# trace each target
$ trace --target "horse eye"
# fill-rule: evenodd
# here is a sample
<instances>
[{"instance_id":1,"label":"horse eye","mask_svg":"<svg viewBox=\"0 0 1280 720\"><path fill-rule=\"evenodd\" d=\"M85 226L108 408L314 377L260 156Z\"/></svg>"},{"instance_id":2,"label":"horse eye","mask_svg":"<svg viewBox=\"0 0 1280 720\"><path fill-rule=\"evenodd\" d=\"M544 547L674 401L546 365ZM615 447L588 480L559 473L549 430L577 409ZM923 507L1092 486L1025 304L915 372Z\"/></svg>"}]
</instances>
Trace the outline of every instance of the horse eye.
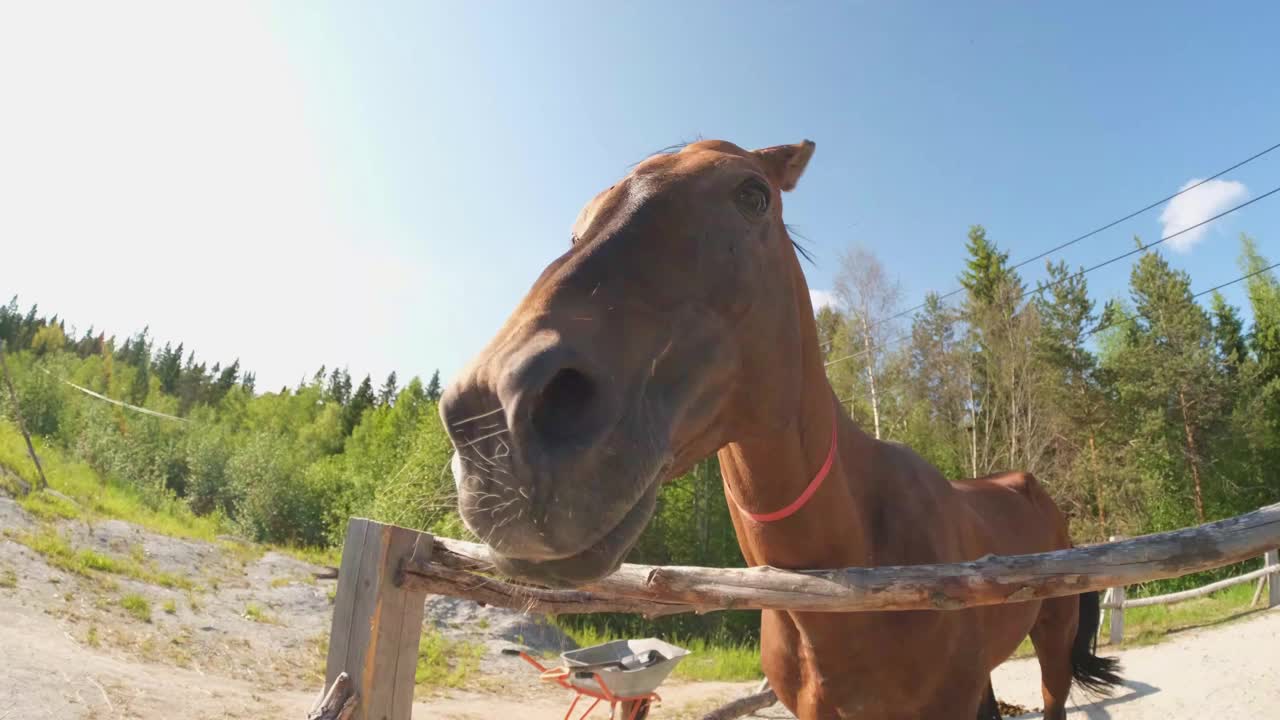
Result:
<instances>
[{"instance_id":1,"label":"horse eye","mask_svg":"<svg viewBox=\"0 0 1280 720\"><path fill-rule=\"evenodd\" d=\"M743 184L738 190L737 199L742 208L753 215L763 215L769 209L770 193L758 180L752 179Z\"/></svg>"}]
</instances>

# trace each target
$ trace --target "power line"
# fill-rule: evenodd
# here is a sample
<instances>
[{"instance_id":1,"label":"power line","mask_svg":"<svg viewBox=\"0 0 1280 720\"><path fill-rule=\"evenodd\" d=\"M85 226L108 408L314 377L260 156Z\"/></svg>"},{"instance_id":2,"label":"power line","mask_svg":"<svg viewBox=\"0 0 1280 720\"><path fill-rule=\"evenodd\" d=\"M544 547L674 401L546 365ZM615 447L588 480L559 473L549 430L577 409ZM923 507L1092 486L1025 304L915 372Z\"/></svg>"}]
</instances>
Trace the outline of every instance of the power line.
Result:
<instances>
[{"instance_id":1,"label":"power line","mask_svg":"<svg viewBox=\"0 0 1280 720\"><path fill-rule=\"evenodd\" d=\"M186 423L190 423L189 419L175 416L133 405L106 396L54 375L45 368L39 368L51 377L91 397L137 412L156 417Z\"/></svg>"},{"instance_id":2,"label":"power line","mask_svg":"<svg viewBox=\"0 0 1280 720\"><path fill-rule=\"evenodd\" d=\"M1197 229L1250 205L1280 192L1280 185L1269 191L1200 222L1163 237L1154 242L1123 253L1050 283L1041 285L1034 290L1023 290L1013 302L1019 302L1030 294L1037 295L1068 281L1076 279L1096 270L1136 254L1150 249L1193 230ZM824 367L829 367L844 361L864 356L878 348L866 349L824 364ZM881 347L894 344L911 338L912 334L908 332L882 344ZM880 322L886 322L902 315L900 314Z\"/></svg>"},{"instance_id":3,"label":"power line","mask_svg":"<svg viewBox=\"0 0 1280 720\"><path fill-rule=\"evenodd\" d=\"M1011 269L1016 270L1051 254L1089 238L1146 212L1221 176L1245 165L1280 148L1279 142L1184 189L1149 204L1123 217L1106 224L1013 265ZM873 327L883 324L913 313L926 306L927 301L921 303L875 323ZM945 300L963 291L963 286L938 296L938 300Z\"/></svg>"},{"instance_id":4,"label":"power line","mask_svg":"<svg viewBox=\"0 0 1280 720\"><path fill-rule=\"evenodd\" d=\"M1261 274L1280 267L1280 261L1268 266L1192 295L1192 299L1196 299L1235 284L1249 279ZM1135 313L1126 317L1096 328L1082 335L1082 339L1112 328L1135 320L1141 317L1141 313Z\"/></svg>"}]
</instances>

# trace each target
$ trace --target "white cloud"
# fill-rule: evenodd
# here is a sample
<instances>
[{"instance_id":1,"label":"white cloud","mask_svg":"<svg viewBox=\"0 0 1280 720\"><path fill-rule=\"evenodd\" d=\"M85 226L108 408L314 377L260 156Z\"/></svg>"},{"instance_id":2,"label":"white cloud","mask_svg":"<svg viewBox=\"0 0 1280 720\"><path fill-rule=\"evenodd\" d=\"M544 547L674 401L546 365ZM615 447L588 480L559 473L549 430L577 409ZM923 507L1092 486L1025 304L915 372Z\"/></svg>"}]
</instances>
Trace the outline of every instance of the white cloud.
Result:
<instances>
[{"instance_id":1,"label":"white cloud","mask_svg":"<svg viewBox=\"0 0 1280 720\"><path fill-rule=\"evenodd\" d=\"M835 307L837 304L837 300L833 292L829 290L818 290L810 289L811 304L815 313L819 311L824 307Z\"/></svg>"},{"instance_id":2,"label":"white cloud","mask_svg":"<svg viewBox=\"0 0 1280 720\"><path fill-rule=\"evenodd\" d=\"M1196 188L1176 197L1167 204L1159 218L1163 226L1162 238L1205 221L1237 204L1248 196L1248 190L1242 182L1223 180L1211 180ZM1210 225L1201 225L1166 242L1173 250L1183 253L1187 252L1204 237ZM1192 178L1179 189L1184 190L1201 181Z\"/></svg>"}]
</instances>

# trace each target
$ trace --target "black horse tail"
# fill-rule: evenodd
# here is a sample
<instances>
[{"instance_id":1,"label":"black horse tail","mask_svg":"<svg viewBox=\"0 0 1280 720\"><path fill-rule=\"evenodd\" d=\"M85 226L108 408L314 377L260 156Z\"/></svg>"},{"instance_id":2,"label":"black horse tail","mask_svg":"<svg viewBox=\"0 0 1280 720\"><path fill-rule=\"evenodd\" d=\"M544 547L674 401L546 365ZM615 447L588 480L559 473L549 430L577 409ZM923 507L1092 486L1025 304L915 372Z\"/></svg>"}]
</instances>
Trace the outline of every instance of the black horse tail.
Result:
<instances>
[{"instance_id":1,"label":"black horse tail","mask_svg":"<svg viewBox=\"0 0 1280 720\"><path fill-rule=\"evenodd\" d=\"M1121 669L1118 660L1113 657L1100 657L1094 654L1096 647L1096 639L1101 617L1100 597L1096 590L1079 595L1079 616L1078 627L1071 652L1072 674L1077 684L1094 695L1110 695L1114 687L1122 685L1123 681L1119 673Z\"/></svg>"}]
</instances>

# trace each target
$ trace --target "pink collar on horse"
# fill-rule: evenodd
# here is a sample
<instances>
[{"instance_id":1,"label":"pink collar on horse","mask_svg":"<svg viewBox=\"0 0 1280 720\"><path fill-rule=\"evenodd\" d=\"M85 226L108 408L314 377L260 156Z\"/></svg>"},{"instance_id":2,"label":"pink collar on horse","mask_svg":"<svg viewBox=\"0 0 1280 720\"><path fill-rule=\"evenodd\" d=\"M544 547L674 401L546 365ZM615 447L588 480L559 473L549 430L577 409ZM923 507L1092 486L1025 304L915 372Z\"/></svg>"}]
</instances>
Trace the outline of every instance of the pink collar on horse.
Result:
<instances>
[{"instance_id":1,"label":"pink collar on horse","mask_svg":"<svg viewBox=\"0 0 1280 720\"><path fill-rule=\"evenodd\" d=\"M766 523L775 522L791 516L803 508L816 493L830 472L837 454L838 440L838 423L833 422L828 453L824 463L810 482L795 500L781 509L772 512L762 513L754 513L748 510L744 506L735 496L726 483L726 494L732 503L737 506L744 516L758 523Z\"/></svg>"}]
</instances>

